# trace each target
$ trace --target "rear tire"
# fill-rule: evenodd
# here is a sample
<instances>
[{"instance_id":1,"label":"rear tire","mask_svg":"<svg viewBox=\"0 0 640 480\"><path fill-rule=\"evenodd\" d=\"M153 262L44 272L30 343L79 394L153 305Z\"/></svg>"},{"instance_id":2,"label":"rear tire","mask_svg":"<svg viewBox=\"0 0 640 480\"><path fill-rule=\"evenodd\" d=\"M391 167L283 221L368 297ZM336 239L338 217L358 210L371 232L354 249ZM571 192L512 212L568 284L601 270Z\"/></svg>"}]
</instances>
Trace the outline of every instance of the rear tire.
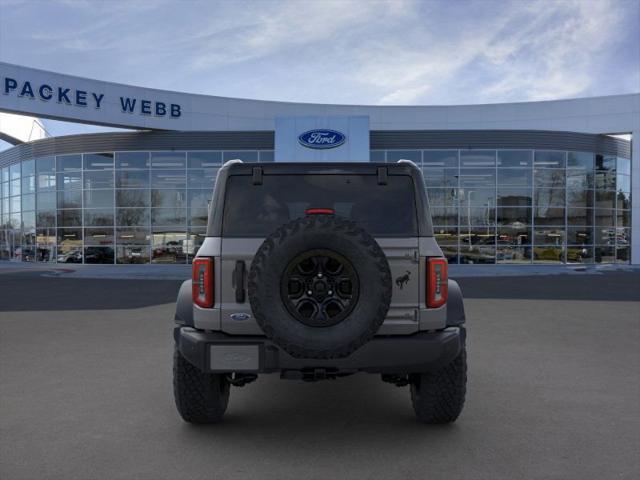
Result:
<instances>
[{"instance_id":1,"label":"rear tire","mask_svg":"<svg viewBox=\"0 0 640 480\"><path fill-rule=\"evenodd\" d=\"M466 392L467 369L466 358L466 349L464 345L457 357L449 364L437 371L410 375L412 404L416 415L419 420L428 424L441 424L454 422L460 414L463 408Z\"/></svg>"},{"instance_id":2,"label":"rear tire","mask_svg":"<svg viewBox=\"0 0 640 480\"><path fill-rule=\"evenodd\" d=\"M229 396L230 385L225 375L219 374L208 374L201 371L186 360L175 345L174 352L173 383L176 408L185 422L197 424L210 424L220 422L227 408Z\"/></svg>"}]
</instances>

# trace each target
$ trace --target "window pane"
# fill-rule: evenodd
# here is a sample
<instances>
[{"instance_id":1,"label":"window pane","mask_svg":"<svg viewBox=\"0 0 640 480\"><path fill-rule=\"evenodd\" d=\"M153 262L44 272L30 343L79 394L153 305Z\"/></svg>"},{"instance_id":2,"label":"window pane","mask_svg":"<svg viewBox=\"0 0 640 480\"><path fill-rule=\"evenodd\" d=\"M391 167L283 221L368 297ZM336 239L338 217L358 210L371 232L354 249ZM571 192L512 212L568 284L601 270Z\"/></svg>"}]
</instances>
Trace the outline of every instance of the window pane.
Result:
<instances>
[{"instance_id":1,"label":"window pane","mask_svg":"<svg viewBox=\"0 0 640 480\"><path fill-rule=\"evenodd\" d=\"M114 213L112 209L84 209L84 226L109 226L114 225Z\"/></svg>"},{"instance_id":2,"label":"window pane","mask_svg":"<svg viewBox=\"0 0 640 480\"><path fill-rule=\"evenodd\" d=\"M631 211L629 210L619 210L616 212L617 220L617 226L620 227L630 227L631 225Z\"/></svg>"},{"instance_id":3,"label":"window pane","mask_svg":"<svg viewBox=\"0 0 640 480\"><path fill-rule=\"evenodd\" d=\"M581 189L589 189L593 188L594 184L594 175L592 170L586 170L577 168L567 170L566 184L568 188Z\"/></svg>"},{"instance_id":4,"label":"window pane","mask_svg":"<svg viewBox=\"0 0 640 480\"><path fill-rule=\"evenodd\" d=\"M114 208L114 190L84 190L84 208Z\"/></svg>"},{"instance_id":5,"label":"window pane","mask_svg":"<svg viewBox=\"0 0 640 480\"><path fill-rule=\"evenodd\" d=\"M21 182L20 178L19 178L9 182L9 195L13 196L20 195L21 191Z\"/></svg>"},{"instance_id":6,"label":"window pane","mask_svg":"<svg viewBox=\"0 0 640 480\"><path fill-rule=\"evenodd\" d=\"M22 177L22 186L21 190L23 194L26 193L32 193L36 191L36 177Z\"/></svg>"},{"instance_id":7,"label":"window pane","mask_svg":"<svg viewBox=\"0 0 640 480\"><path fill-rule=\"evenodd\" d=\"M258 162L258 156L256 151L227 151L223 152L223 156L224 162L235 159L239 159L245 162Z\"/></svg>"},{"instance_id":8,"label":"window pane","mask_svg":"<svg viewBox=\"0 0 640 480\"><path fill-rule=\"evenodd\" d=\"M460 167L492 167L496 165L496 152L492 150L480 151L460 151Z\"/></svg>"},{"instance_id":9,"label":"window pane","mask_svg":"<svg viewBox=\"0 0 640 480\"><path fill-rule=\"evenodd\" d=\"M504 246L499 244L497 250L497 263L504 264L514 264L531 263L531 247L513 246Z\"/></svg>"},{"instance_id":10,"label":"window pane","mask_svg":"<svg viewBox=\"0 0 640 480\"><path fill-rule=\"evenodd\" d=\"M594 261L593 255L594 255L593 247L583 246L579 247L575 247L568 246L566 252L567 260L566 258L567 263L580 263L584 264L589 263L593 263Z\"/></svg>"},{"instance_id":11,"label":"window pane","mask_svg":"<svg viewBox=\"0 0 640 480\"><path fill-rule=\"evenodd\" d=\"M531 167L532 163L532 151L518 151L500 150L497 152L498 160L498 167Z\"/></svg>"},{"instance_id":12,"label":"window pane","mask_svg":"<svg viewBox=\"0 0 640 480\"><path fill-rule=\"evenodd\" d=\"M117 169L145 169L149 167L149 152L117 152L115 155L115 165Z\"/></svg>"},{"instance_id":13,"label":"window pane","mask_svg":"<svg viewBox=\"0 0 640 480\"><path fill-rule=\"evenodd\" d=\"M455 150L425 150L423 153L423 166L428 169L435 168L452 168L457 171L458 163L458 152Z\"/></svg>"},{"instance_id":14,"label":"window pane","mask_svg":"<svg viewBox=\"0 0 640 480\"><path fill-rule=\"evenodd\" d=\"M534 243L537 245L549 245L562 246L565 242L566 232L563 227L557 228L542 227L540 228L534 228Z\"/></svg>"},{"instance_id":15,"label":"window pane","mask_svg":"<svg viewBox=\"0 0 640 480\"><path fill-rule=\"evenodd\" d=\"M113 171L109 170L102 171L84 171L84 188L88 189L113 188L114 184L114 175Z\"/></svg>"},{"instance_id":16,"label":"window pane","mask_svg":"<svg viewBox=\"0 0 640 480\"><path fill-rule=\"evenodd\" d=\"M84 252L84 263L89 264L114 264L114 251L112 246L91 246L89 247L85 247Z\"/></svg>"},{"instance_id":17,"label":"window pane","mask_svg":"<svg viewBox=\"0 0 640 480\"><path fill-rule=\"evenodd\" d=\"M82 192L79 190L71 190L69 191L61 191L57 192L57 202L58 208L82 208Z\"/></svg>"},{"instance_id":18,"label":"window pane","mask_svg":"<svg viewBox=\"0 0 640 480\"><path fill-rule=\"evenodd\" d=\"M617 184L616 182L616 187L617 191L626 192L626 193L630 193L631 189L630 177L626 175L618 174L616 178ZM24 186L24 181L23 184Z\"/></svg>"},{"instance_id":19,"label":"window pane","mask_svg":"<svg viewBox=\"0 0 640 480\"><path fill-rule=\"evenodd\" d=\"M25 160L21 162L21 172L22 177L35 175L35 160L31 159L32 160Z\"/></svg>"},{"instance_id":20,"label":"window pane","mask_svg":"<svg viewBox=\"0 0 640 480\"><path fill-rule=\"evenodd\" d=\"M434 227L434 236L437 242L441 246L457 246L459 238L458 237L458 228L455 226L451 227L443 226Z\"/></svg>"},{"instance_id":21,"label":"window pane","mask_svg":"<svg viewBox=\"0 0 640 480\"><path fill-rule=\"evenodd\" d=\"M466 168L460 170L459 183L460 187L477 187L482 186L491 187L495 185L496 175L495 169L477 168Z\"/></svg>"},{"instance_id":22,"label":"window pane","mask_svg":"<svg viewBox=\"0 0 640 480\"><path fill-rule=\"evenodd\" d=\"M595 249L595 263L615 263L615 248L612 246L596 246Z\"/></svg>"},{"instance_id":23,"label":"window pane","mask_svg":"<svg viewBox=\"0 0 640 480\"><path fill-rule=\"evenodd\" d=\"M150 223L150 211L146 208L118 208L116 211L116 224L120 226L148 226Z\"/></svg>"},{"instance_id":24,"label":"window pane","mask_svg":"<svg viewBox=\"0 0 640 480\"><path fill-rule=\"evenodd\" d=\"M113 244L114 236L114 232L113 227L106 227L102 228L85 228L84 231L85 241L85 245L109 245Z\"/></svg>"},{"instance_id":25,"label":"window pane","mask_svg":"<svg viewBox=\"0 0 640 480\"><path fill-rule=\"evenodd\" d=\"M83 154L83 163L84 169L98 170L113 169L114 164L113 153L97 153L93 154Z\"/></svg>"},{"instance_id":26,"label":"window pane","mask_svg":"<svg viewBox=\"0 0 640 480\"><path fill-rule=\"evenodd\" d=\"M615 226L615 220L616 218L614 210L602 209L595 209L595 225L602 226L611 226L611 227Z\"/></svg>"},{"instance_id":27,"label":"window pane","mask_svg":"<svg viewBox=\"0 0 640 480\"><path fill-rule=\"evenodd\" d=\"M631 175L631 163L630 159L623 158L619 157L617 157L617 174Z\"/></svg>"},{"instance_id":28,"label":"window pane","mask_svg":"<svg viewBox=\"0 0 640 480\"><path fill-rule=\"evenodd\" d=\"M588 226L593 225L594 219L594 213L592 209L580 208L568 208L567 211L567 223L570 225Z\"/></svg>"},{"instance_id":29,"label":"window pane","mask_svg":"<svg viewBox=\"0 0 640 480\"><path fill-rule=\"evenodd\" d=\"M401 151L393 150L388 150L387 153L387 163L395 163L400 160L409 160L419 165L421 164L421 152L412 150Z\"/></svg>"},{"instance_id":30,"label":"window pane","mask_svg":"<svg viewBox=\"0 0 640 480\"><path fill-rule=\"evenodd\" d=\"M196 151L194 152L187 152L188 168L196 168L219 167L222 163L222 156L221 152L200 152Z\"/></svg>"},{"instance_id":31,"label":"window pane","mask_svg":"<svg viewBox=\"0 0 640 480\"><path fill-rule=\"evenodd\" d=\"M630 261L630 248L625 246L623 247L618 246L616 249L616 263L629 263Z\"/></svg>"},{"instance_id":32,"label":"window pane","mask_svg":"<svg viewBox=\"0 0 640 480\"><path fill-rule=\"evenodd\" d=\"M116 192L116 203L118 207L148 207L150 204L150 191L146 189L118 189Z\"/></svg>"},{"instance_id":33,"label":"window pane","mask_svg":"<svg viewBox=\"0 0 640 480\"><path fill-rule=\"evenodd\" d=\"M151 172L151 186L154 188L186 188L186 174L184 170L158 170Z\"/></svg>"},{"instance_id":34,"label":"window pane","mask_svg":"<svg viewBox=\"0 0 640 480\"><path fill-rule=\"evenodd\" d=\"M600 226L596 226L594 230L595 238L594 240L596 244L605 245L615 245L616 241L616 231L615 227Z\"/></svg>"},{"instance_id":35,"label":"window pane","mask_svg":"<svg viewBox=\"0 0 640 480\"><path fill-rule=\"evenodd\" d=\"M430 205L439 206L439 205L446 206L453 206L457 205L457 189L453 188L427 188L427 194Z\"/></svg>"},{"instance_id":36,"label":"window pane","mask_svg":"<svg viewBox=\"0 0 640 480\"><path fill-rule=\"evenodd\" d=\"M73 209L71 210L57 210L57 227L65 227L82 226L82 209Z\"/></svg>"},{"instance_id":37,"label":"window pane","mask_svg":"<svg viewBox=\"0 0 640 480\"><path fill-rule=\"evenodd\" d=\"M35 210L35 194L25 194L27 195L22 195L22 210Z\"/></svg>"},{"instance_id":38,"label":"window pane","mask_svg":"<svg viewBox=\"0 0 640 480\"><path fill-rule=\"evenodd\" d=\"M594 157L593 153L587 152L568 152L567 157L567 168L579 168L590 171L594 169Z\"/></svg>"},{"instance_id":39,"label":"window pane","mask_svg":"<svg viewBox=\"0 0 640 480\"><path fill-rule=\"evenodd\" d=\"M37 191L44 191L55 190L56 186L56 177L54 173L48 174L39 174L37 178Z\"/></svg>"},{"instance_id":40,"label":"window pane","mask_svg":"<svg viewBox=\"0 0 640 480\"><path fill-rule=\"evenodd\" d=\"M259 154L259 161L262 162L274 162L274 152L272 151L260 151ZM370 160L373 161L375 160Z\"/></svg>"},{"instance_id":41,"label":"window pane","mask_svg":"<svg viewBox=\"0 0 640 480\"><path fill-rule=\"evenodd\" d=\"M182 208L153 208L151 211L151 220L153 225L162 226L181 226L186 225L186 209Z\"/></svg>"},{"instance_id":42,"label":"window pane","mask_svg":"<svg viewBox=\"0 0 640 480\"><path fill-rule=\"evenodd\" d=\"M116 186L119 188L148 188L149 184L149 170L118 170L116 173Z\"/></svg>"},{"instance_id":43,"label":"window pane","mask_svg":"<svg viewBox=\"0 0 640 480\"><path fill-rule=\"evenodd\" d=\"M565 175L565 170L553 169L540 169L536 168L534 171L534 185L537 187L562 188L566 185Z\"/></svg>"},{"instance_id":44,"label":"window pane","mask_svg":"<svg viewBox=\"0 0 640 480\"><path fill-rule=\"evenodd\" d=\"M385 161L385 151L383 150L374 150L370 151L370 161L373 162L384 163ZM262 154L261 152L261 156L262 158Z\"/></svg>"},{"instance_id":45,"label":"window pane","mask_svg":"<svg viewBox=\"0 0 640 480\"><path fill-rule=\"evenodd\" d=\"M564 248L560 246L537 246L533 248L533 259L534 263L564 263Z\"/></svg>"},{"instance_id":46,"label":"window pane","mask_svg":"<svg viewBox=\"0 0 640 480\"><path fill-rule=\"evenodd\" d=\"M494 235L487 235L483 233L479 235L474 232L469 236L464 237L463 229L461 231L461 236L463 240L460 245L459 256L459 260L461 264L492 264L496 263L496 251L495 242L496 240Z\"/></svg>"},{"instance_id":47,"label":"window pane","mask_svg":"<svg viewBox=\"0 0 640 480\"><path fill-rule=\"evenodd\" d=\"M185 244L187 236L185 231L181 231L160 229L154 229L152 236L152 263L186 263L186 259Z\"/></svg>"},{"instance_id":48,"label":"window pane","mask_svg":"<svg viewBox=\"0 0 640 480\"><path fill-rule=\"evenodd\" d=\"M423 168L423 174L426 187L452 187L456 188L458 185L458 170L450 168L443 169L441 168Z\"/></svg>"},{"instance_id":49,"label":"window pane","mask_svg":"<svg viewBox=\"0 0 640 480\"><path fill-rule=\"evenodd\" d=\"M53 173L55 170L55 157L45 157L36 159L36 173ZM19 164L18 167L19 169Z\"/></svg>"},{"instance_id":50,"label":"window pane","mask_svg":"<svg viewBox=\"0 0 640 480\"><path fill-rule=\"evenodd\" d=\"M208 219L208 208L190 208L188 211L189 225L196 226L206 226Z\"/></svg>"},{"instance_id":51,"label":"window pane","mask_svg":"<svg viewBox=\"0 0 640 480\"><path fill-rule=\"evenodd\" d=\"M594 237L593 232L593 227L569 227L567 231L567 244L574 245L589 245L594 243L593 240Z\"/></svg>"},{"instance_id":52,"label":"window pane","mask_svg":"<svg viewBox=\"0 0 640 480\"><path fill-rule=\"evenodd\" d=\"M65 190L82 189L82 171L68 171L70 172L57 173L57 190Z\"/></svg>"},{"instance_id":53,"label":"window pane","mask_svg":"<svg viewBox=\"0 0 640 480\"><path fill-rule=\"evenodd\" d=\"M596 155L596 171L606 171L616 173L616 157L610 156Z\"/></svg>"},{"instance_id":54,"label":"window pane","mask_svg":"<svg viewBox=\"0 0 640 480\"><path fill-rule=\"evenodd\" d=\"M462 209L465 206L481 206L490 208L496 206L495 194L496 195L495 189L485 189L481 188L469 189L460 188L458 195L459 204Z\"/></svg>"},{"instance_id":55,"label":"window pane","mask_svg":"<svg viewBox=\"0 0 640 480\"><path fill-rule=\"evenodd\" d=\"M202 208L207 209L212 198L212 190L188 190L188 206L191 208Z\"/></svg>"},{"instance_id":56,"label":"window pane","mask_svg":"<svg viewBox=\"0 0 640 480\"><path fill-rule=\"evenodd\" d=\"M535 207L534 210L534 224L539 225L564 225L565 221L565 209L560 207Z\"/></svg>"},{"instance_id":57,"label":"window pane","mask_svg":"<svg viewBox=\"0 0 640 480\"><path fill-rule=\"evenodd\" d=\"M42 228L52 228L56 226L56 210L50 210L48 211L40 211L36 212L36 223L37 227Z\"/></svg>"},{"instance_id":58,"label":"window pane","mask_svg":"<svg viewBox=\"0 0 640 480\"><path fill-rule=\"evenodd\" d=\"M56 192L38 192L36 198L36 202L37 210L56 210Z\"/></svg>"},{"instance_id":59,"label":"window pane","mask_svg":"<svg viewBox=\"0 0 640 480\"><path fill-rule=\"evenodd\" d=\"M34 211L22 211L22 226L25 232L27 231L31 231L35 232L36 224L36 217Z\"/></svg>"},{"instance_id":60,"label":"window pane","mask_svg":"<svg viewBox=\"0 0 640 480\"><path fill-rule=\"evenodd\" d=\"M596 208L615 208L616 202L616 193L613 191L595 191L595 204Z\"/></svg>"},{"instance_id":61,"label":"window pane","mask_svg":"<svg viewBox=\"0 0 640 480\"><path fill-rule=\"evenodd\" d=\"M532 209L527 207L504 207L497 209L497 221L498 225L530 225L532 217Z\"/></svg>"},{"instance_id":62,"label":"window pane","mask_svg":"<svg viewBox=\"0 0 640 480\"><path fill-rule=\"evenodd\" d=\"M512 188L498 187L498 206L532 206L532 196L531 189L527 188Z\"/></svg>"},{"instance_id":63,"label":"window pane","mask_svg":"<svg viewBox=\"0 0 640 480\"><path fill-rule=\"evenodd\" d=\"M213 189L217 175L219 169L194 169L188 171L188 188L202 188Z\"/></svg>"},{"instance_id":64,"label":"window pane","mask_svg":"<svg viewBox=\"0 0 640 480\"><path fill-rule=\"evenodd\" d=\"M186 152L151 152L151 168L184 169L186 166Z\"/></svg>"},{"instance_id":65,"label":"window pane","mask_svg":"<svg viewBox=\"0 0 640 480\"><path fill-rule=\"evenodd\" d=\"M186 193L184 189L179 189L163 190L153 189L151 192L151 203L152 207L177 208L182 208L186 207Z\"/></svg>"},{"instance_id":66,"label":"window pane","mask_svg":"<svg viewBox=\"0 0 640 480\"><path fill-rule=\"evenodd\" d=\"M511 224L498 227L498 245L526 245L531 244L532 236L532 228L528 225L521 223L521 224L515 222Z\"/></svg>"},{"instance_id":67,"label":"window pane","mask_svg":"<svg viewBox=\"0 0 640 480\"><path fill-rule=\"evenodd\" d=\"M460 209L459 217L460 225L465 226L469 225L476 226L491 226L495 225L496 208L475 207L467 208L466 207Z\"/></svg>"},{"instance_id":68,"label":"window pane","mask_svg":"<svg viewBox=\"0 0 640 480\"><path fill-rule=\"evenodd\" d=\"M559 189L543 188L541 187L534 190L534 206L543 208L556 207L565 207L565 189Z\"/></svg>"},{"instance_id":69,"label":"window pane","mask_svg":"<svg viewBox=\"0 0 640 480\"><path fill-rule=\"evenodd\" d=\"M591 190L586 190L579 188L567 188L567 206L571 208L592 208L594 205L594 192Z\"/></svg>"},{"instance_id":70,"label":"window pane","mask_svg":"<svg viewBox=\"0 0 640 480\"><path fill-rule=\"evenodd\" d=\"M151 239L149 228L116 228L116 234L117 244L122 245L150 245L150 237Z\"/></svg>"},{"instance_id":71,"label":"window pane","mask_svg":"<svg viewBox=\"0 0 640 480\"><path fill-rule=\"evenodd\" d=\"M433 224L437 225L446 226L458 226L458 209L454 206L434 206L430 207L432 220Z\"/></svg>"},{"instance_id":72,"label":"window pane","mask_svg":"<svg viewBox=\"0 0 640 480\"><path fill-rule=\"evenodd\" d=\"M150 257L150 250L148 245L118 245L116 248L116 263L121 264L144 264L149 263Z\"/></svg>"},{"instance_id":73,"label":"window pane","mask_svg":"<svg viewBox=\"0 0 640 480\"><path fill-rule=\"evenodd\" d=\"M21 197L19 196L13 196L15 197L10 197L9 202L9 211L13 213L18 212L18 214L21 210Z\"/></svg>"},{"instance_id":74,"label":"window pane","mask_svg":"<svg viewBox=\"0 0 640 480\"><path fill-rule=\"evenodd\" d=\"M564 168L566 165L566 156L565 152L553 151L536 151L534 159L534 166L537 168Z\"/></svg>"},{"instance_id":75,"label":"window pane","mask_svg":"<svg viewBox=\"0 0 640 480\"><path fill-rule=\"evenodd\" d=\"M66 155L57 157L57 172L63 172L69 170L82 170L82 155L78 154L76 155Z\"/></svg>"},{"instance_id":76,"label":"window pane","mask_svg":"<svg viewBox=\"0 0 640 480\"><path fill-rule=\"evenodd\" d=\"M83 259L82 244L82 240L80 239L77 246L71 243L58 244L57 249L57 263L82 263Z\"/></svg>"},{"instance_id":77,"label":"window pane","mask_svg":"<svg viewBox=\"0 0 640 480\"><path fill-rule=\"evenodd\" d=\"M509 185L530 186L532 182L532 169L510 169L505 168L501 169L499 168L497 172L499 185Z\"/></svg>"}]
</instances>

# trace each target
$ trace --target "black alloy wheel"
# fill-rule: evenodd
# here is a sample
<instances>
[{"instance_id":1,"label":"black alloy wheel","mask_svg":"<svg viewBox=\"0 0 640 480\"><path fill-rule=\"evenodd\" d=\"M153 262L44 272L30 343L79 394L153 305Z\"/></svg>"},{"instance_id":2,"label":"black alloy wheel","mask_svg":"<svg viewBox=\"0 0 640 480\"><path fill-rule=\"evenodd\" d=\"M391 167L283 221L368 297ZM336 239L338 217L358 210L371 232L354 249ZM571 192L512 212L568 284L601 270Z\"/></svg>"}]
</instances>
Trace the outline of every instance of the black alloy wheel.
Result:
<instances>
[{"instance_id":1,"label":"black alloy wheel","mask_svg":"<svg viewBox=\"0 0 640 480\"><path fill-rule=\"evenodd\" d=\"M335 325L344 320L353 310L358 301L360 283L356 272L351 263L343 256L334 251L323 249L314 249L302 253L293 258L285 270L281 280L281 296L286 308L295 319L308 326L315 327L327 327Z\"/></svg>"}]
</instances>

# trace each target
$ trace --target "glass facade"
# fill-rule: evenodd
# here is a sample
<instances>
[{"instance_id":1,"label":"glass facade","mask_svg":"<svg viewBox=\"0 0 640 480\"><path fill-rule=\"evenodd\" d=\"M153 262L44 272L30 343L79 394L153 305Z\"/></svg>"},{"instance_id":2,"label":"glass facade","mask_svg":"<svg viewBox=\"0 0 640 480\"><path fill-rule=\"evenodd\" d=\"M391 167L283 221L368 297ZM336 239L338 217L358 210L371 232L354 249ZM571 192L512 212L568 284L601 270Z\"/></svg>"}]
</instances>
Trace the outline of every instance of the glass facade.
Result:
<instances>
[{"instance_id":1,"label":"glass facade","mask_svg":"<svg viewBox=\"0 0 640 480\"><path fill-rule=\"evenodd\" d=\"M104 152L62 155L27 160L0 169L0 259L33 262L86 263L189 263L204 239L209 205L217 172L223 162L236 158L248 162L273 162L273 151L200 151ZM402 159L412 160L423 170L436 237L450 263L479 264L566 263L630 263L631 160L625 158L605 156L587 152L532 150L453 149L449 150L372 150L370 160L392 163Z\"/></svg>"},{"instance_id":2,"label":"glass facade","mask_svg":"<svg viewBox=\"0 0 640 480\"><path fill-rule=\"evenodd\" d=\"M450 263L471 264L576 263L630 263L631 177L631 163L629 159L584 152L545 150L460 150L372 150L372 160L392 163L402 159L412 160L423 169L436 238Z\"/></svg>"},{"instance_id":3,"label":"glass facade","mask_svg":"<svg viewBox=\"0 0 640 480\"><path fill-rule=\"evenodd\" d=\"M165 263L189 263L205 237L209 204L218 170L224 161L238 159L248 162L273 162L273 151L156 151L150 152L105 152L64 155L32 159L0 169L0 259L31 262L85 263L98 264Z\"/></svg>"}]
</instances>

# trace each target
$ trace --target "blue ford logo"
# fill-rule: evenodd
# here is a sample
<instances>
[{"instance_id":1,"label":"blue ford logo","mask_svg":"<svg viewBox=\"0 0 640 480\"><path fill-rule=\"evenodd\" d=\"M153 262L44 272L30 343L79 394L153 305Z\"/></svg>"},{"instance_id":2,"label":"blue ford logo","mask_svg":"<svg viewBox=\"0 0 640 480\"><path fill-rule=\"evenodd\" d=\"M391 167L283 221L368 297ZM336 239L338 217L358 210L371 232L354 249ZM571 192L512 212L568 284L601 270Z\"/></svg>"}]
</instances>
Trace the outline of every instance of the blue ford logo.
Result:
<instances>
[{"instance_id":1,"label":"blue ford logo","mask_svg":"<svg viewBox=\"0 0 640 480\"><path fill-rule=\"evenodd\" d=\"M235 321L245 321L251 318L249 314L241 312L237 313L232 313L230 316L231 319Z\"/></svg>"},{"instance_id":2,"label":"blue ford logo","mask_svg":"<svg viewBox=\"0 0 640 480\"><path fill-rule=\"evenodd\" d=\"M300 144L308 148L317 149L325 149L334 148L344 144L346 140L346 136L340 132L329 129L314 129L303 133L298 137Z\"/></svg>"}]
</instances>

